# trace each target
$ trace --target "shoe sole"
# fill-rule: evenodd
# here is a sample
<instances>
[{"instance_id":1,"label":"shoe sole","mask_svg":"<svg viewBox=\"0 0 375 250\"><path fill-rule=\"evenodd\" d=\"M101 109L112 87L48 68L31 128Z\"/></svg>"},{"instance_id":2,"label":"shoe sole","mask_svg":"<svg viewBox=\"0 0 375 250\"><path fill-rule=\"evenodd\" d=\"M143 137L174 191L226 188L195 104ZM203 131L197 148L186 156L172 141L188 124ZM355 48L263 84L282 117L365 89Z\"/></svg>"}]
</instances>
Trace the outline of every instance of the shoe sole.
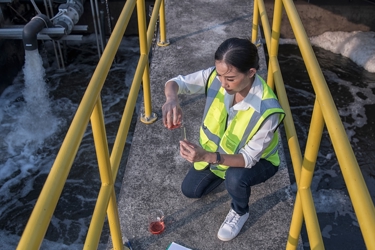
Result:
<instances>
[{"instance_id":1,"label":"shoe sole","mask_svg":"<svg viewBox=\"0 0 375 250\"><path fill-rule=\"evenodd\" d=\"M223 238L218 235L217 234L218 239L220 239L222 241L229 241L235 238L236 236L237 238L237 235L232 238Z\"/></svg>"}]
</instances>

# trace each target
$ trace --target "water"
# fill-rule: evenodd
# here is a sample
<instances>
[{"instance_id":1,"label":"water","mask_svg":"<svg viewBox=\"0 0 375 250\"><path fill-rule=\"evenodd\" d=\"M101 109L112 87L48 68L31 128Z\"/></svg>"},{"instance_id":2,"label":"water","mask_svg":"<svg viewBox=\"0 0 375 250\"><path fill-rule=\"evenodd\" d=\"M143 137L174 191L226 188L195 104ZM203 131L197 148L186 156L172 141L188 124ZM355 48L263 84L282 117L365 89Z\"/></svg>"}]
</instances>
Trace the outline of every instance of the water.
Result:
<instances>
[{"instance_id":1,"label":"water","mask_svg":"<svg viewBox=\"0 0 375 250\"><path fill-rule=\"evenodd\" d=\"M375 107L375 47L374 32L329 32L310 39L314 50L332 95L342 121L373 201L375 201L375 115L373 111ZM323 137L311 188L326 249L366 249L362 238L357 220L330 140L327 132L325 129ZM281 40L284 45L280 45L280 65L287 91L298 135L302 153L304 152L315 96L298 48L293 40ZM307 238L306 231L303 235L306 249L310 249Z\"/></svg>"},{"instance_id":2,"label":"water","mask_svg":"<svg viewBox=\"0 0 375 250\"><path fill-rule=\"evenodd\" d=\"M30 111L35 115L27 116L24 111L28 109L28 81L25 77L28 73L20 72L13 84L4 91L0 97L0 208L0 249L14 249L17 244L70 123L98 61L95 43L90 37L83 44L70 43L67 52L66 72L58 72L50 44L46 43L46 49L40 51L42 63L35 63L44 66L38 70L38 83L43 83L45 92L41 91L44 102L36 105ZM320 47L314 47L317 56L336 103L373 200L375 200L374 133L375 115L370 111L374 109L375 101L375 75L371 59L353 62L368 55L375 55L373 38L374 33L347 33L337 32L311 39ZM57 207L41 249L81 249L83 244L100 184L94 149L92 145L92 134L89 126L84 136L83 141ZM326 249L365 249L359 229L331 143L325 130L313 181L312 190ZM290 101L302 152L305 146L314 98L315 98L298 49L292 40L283 40L284 45L280 46L280 62ZM134 38L125 38L108 78L102 96L108 138L111 149L138 58L138 40ZM107 244L108 229L106 226L101 240L102 248ZM126 157L126 152L119 171L119 180L123 174ZM129 149L132 134L130 129L126 150ZM350 48L354 48L357 53L343 54ZM346 50L337 50L344 45L339 41L345 41ZM30 92L37 92L33 83ZM37 117L43 113L42 117L49 115L48 119ZM304 242L308 242L305 232L303 238ZM45 111L34 112L40 108ZM362 45L358 47L358 38ZM116 189L120 185L118 180Z\"/></svg>"},{"instance_id":3,"label":"water","mask_svg":"<svg viewBox=\"0 0 375 250\"><path fill-rule=\"evenodd\" d=\"M98 61L97 51L93 37L88 37L82 42L69 42L66 57L68 61L64 72L58 70L54 60L53 50L50 43L46 42L44 48L40 51L26 52L24 67L12 84L2 94L0 98L0 146L1 150L0 163L0 249L14 249L17 244L64 137ZM85 133L84 137L66 184L43 243L41 249L81 249L85 238L100 186L100 181L90 125ZM128 37L123 40L115 63L112 67L101 95L110 150L113 143L139 56L139 43L137 38ZM130 130L125 149L124 158L121 163L116 184L116 190L121 184L127 154L133 136ZM108 240L108 226L106 225L100 242L104 247ZM135 116L131 117L133 127L135 120Z\"/></svg>"}]
</instances>

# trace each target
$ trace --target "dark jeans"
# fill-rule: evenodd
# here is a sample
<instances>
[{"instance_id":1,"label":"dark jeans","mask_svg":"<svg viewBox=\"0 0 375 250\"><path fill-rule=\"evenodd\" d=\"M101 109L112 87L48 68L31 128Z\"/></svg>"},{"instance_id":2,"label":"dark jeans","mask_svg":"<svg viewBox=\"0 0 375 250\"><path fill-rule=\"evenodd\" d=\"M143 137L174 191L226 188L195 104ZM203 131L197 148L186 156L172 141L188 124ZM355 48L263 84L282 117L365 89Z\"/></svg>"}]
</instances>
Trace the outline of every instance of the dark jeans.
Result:
<instances>
[{"instance_id":1,"label":"dark jeans","mask_svg":"<svg viewBox=\"0 0 375 250\"><path fill-rule=\"evenodd\" d=\"M246 168L230 167L226 172L225 180L217 176L209 170L209 168L200 171L196 170L192 167L187 174L184 179L181 186L182 193L189 198L199 198L209 193L217 187L224 181L227 190L232 199L231 206L233 210L240 215L246 214L249 210L248 204L252 186L259 184L270 178L278 171L278 167L273 165L268 161L262 159L250 169Z\"/></svg>"}]
</instances>

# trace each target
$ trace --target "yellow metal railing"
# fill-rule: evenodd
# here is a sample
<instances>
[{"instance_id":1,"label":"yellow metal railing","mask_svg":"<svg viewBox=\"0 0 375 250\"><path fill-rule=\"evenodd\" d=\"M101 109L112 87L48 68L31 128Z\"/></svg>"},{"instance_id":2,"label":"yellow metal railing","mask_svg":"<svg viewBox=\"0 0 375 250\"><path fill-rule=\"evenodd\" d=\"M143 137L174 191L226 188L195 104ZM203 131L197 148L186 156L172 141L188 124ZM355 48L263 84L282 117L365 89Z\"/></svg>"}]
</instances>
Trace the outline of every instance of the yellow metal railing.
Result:
<instances>
[{"instance_id":1,"label":"yellow metal railing","mask_svg":"<svg viewBox=\"0 0 375 250\"><path fill-rule=\"evenodd\" d=\"M275 0L272 29L270 27L263 0L254 0L254 11L252 33L253 42L257 40L259 20L261 21L269 56L268 77L267 81L270 86L275 87L280 102L286 113L284 125L298 188L286 249L296 249L303 221L305 222L311 249L325 249L310 188L324 126L326 126L334 148L359 224L367 249L375 249L375 209L349 141L326 82L312 48L295 6L292 0ZM288 17L298 45L305 63L316 97L304 156L302 156L280 69L277 57L283 8Z\"/></svg>"},{"instance_id":2,"label":"yellow metal railing","mask_svg":"<svg viewBox=\"0 0 375 250\"><path fill-rule=\"evenodd\" d=\"M114 184L123 152L131 121L138 94L142 81L144 96L145 114L142 114L142 122L151 123L157 119L156 115L152 113L150 89L148 56L157 21L159 17L160 35L159 46L167 46L165 26L164 0L156 0L147 30L146 25L145 0L127 0L119 17L113 32L101 57L71 124L31 215L20 240L17 249L39 249L61 194L89 121L91 122L101 181L101 187L83 249L97 249L106 216L107 215L114 249L124 249L121 232L116 199L114 188ZM120 124L111 155L109 153L108 145L100 96L101 91L130 19L136 6L137 10L140 48L140 57Z\"/></svg>"}]
</instances>

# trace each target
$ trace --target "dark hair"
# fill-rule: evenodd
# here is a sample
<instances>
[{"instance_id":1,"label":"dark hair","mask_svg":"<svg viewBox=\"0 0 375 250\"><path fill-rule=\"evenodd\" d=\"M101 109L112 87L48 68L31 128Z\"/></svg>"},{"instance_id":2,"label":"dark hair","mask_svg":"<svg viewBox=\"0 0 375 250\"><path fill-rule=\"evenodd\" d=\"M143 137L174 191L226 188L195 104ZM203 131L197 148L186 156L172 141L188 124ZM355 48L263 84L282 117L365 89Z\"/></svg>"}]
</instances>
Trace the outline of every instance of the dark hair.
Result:
<instances>
[{"instance_id":1,"label":"dark hair","mask_svg":"<svg viewBox=\"0 0 375 250\"><path fill-rule=\"evenodd\" d=\"M222 43L218 48L215 53L215 60L224 61L224 62L237 68L241 73L245 73L252 68L259 69L259 58L257 48L249 39L233 38L229 38Z\"/></svg>"}]
</instances>

